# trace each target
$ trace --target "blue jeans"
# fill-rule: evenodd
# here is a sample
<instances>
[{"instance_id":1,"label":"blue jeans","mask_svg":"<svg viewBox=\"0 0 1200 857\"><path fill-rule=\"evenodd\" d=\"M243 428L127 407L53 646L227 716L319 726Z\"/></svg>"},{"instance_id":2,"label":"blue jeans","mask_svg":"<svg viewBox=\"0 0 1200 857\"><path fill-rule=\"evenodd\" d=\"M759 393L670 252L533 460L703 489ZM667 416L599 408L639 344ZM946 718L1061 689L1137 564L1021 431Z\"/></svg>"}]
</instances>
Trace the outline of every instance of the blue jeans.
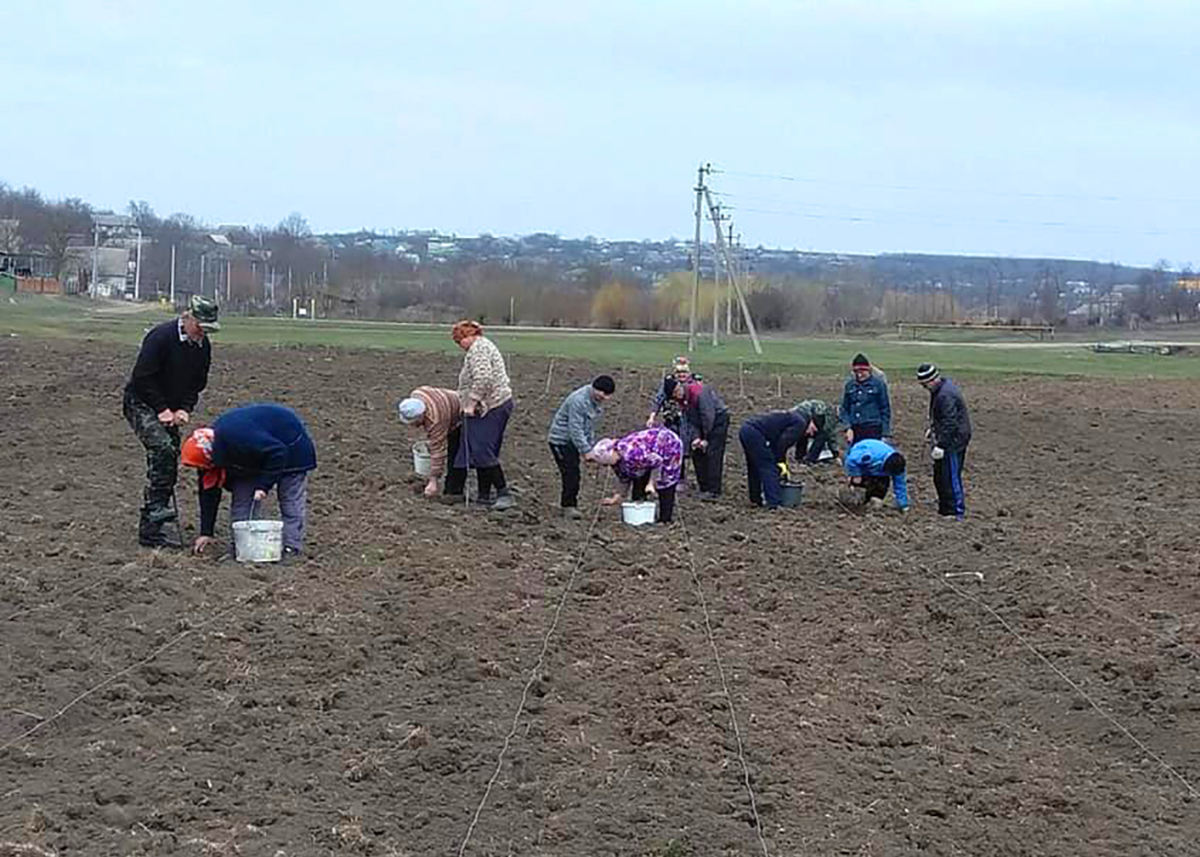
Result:
<instances>
[{"instance_id":1,"label":"blue jeans","mask_svg":"<svg viewBox=\"0 0 1200 857\"><path fill-rule=\"evenodd\" d=\"M275 489L283 522L283 546L299 552L303 547L306 516L306 487L308 472L287 473L279 479ZM254 518L263 518L261 504L254 504L253 497L255 482L249 479L231 480L227 483L232 496L230 511L231 522L250 520L253 505Z\"/></svg>"}]
</instances>

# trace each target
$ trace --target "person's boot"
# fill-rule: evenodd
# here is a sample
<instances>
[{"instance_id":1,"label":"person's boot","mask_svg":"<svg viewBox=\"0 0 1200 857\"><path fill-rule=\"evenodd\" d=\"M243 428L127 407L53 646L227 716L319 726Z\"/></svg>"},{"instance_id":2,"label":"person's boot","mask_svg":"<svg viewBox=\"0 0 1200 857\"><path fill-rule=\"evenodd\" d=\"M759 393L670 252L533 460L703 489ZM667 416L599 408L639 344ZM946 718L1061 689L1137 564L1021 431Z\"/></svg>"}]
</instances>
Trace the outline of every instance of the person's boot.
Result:
<instances>
[{"instance_id":1,"label":"person's boot","mask_svg":"<svg viewBox=\"0 0 1200 857\"><path fill-rule=\"evenodd\" d=\"M139 522L138 535L138 544L143 547L154 548L165 547L169 542L162 530L164 525L160 522L151 521L144 510Z\"/></svg>"},{"instance_id":2,"label":"person's boot","mask_svg":"<svg viewBox=\"0 0 1200 857\"><path fill-rule=\"evenodd\" d=\"M503 511L512 508L516 505L515 499L507 487L498 491L494 502L491 507L497 511Z\"/></svg>"}]
</instances>

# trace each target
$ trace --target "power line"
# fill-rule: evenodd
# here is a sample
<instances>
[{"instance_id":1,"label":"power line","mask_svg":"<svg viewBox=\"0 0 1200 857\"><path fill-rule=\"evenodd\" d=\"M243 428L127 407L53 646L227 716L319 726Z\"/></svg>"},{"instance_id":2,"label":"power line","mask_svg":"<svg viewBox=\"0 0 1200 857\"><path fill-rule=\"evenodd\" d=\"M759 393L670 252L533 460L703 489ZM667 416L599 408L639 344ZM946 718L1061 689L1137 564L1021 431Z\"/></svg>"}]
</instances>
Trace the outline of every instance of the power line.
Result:
<instances>
[{"instance_id":1,"label":"power line","mask_svg":"<svg viewBox=\"0 0 1200 857\"><path fill-rule=\"evenodd\" d=\"M1147 202L1189 204L1193 205L1200 204L1200 198L1121 196L1113 194L1081 194L1036 192L944 187L903 184L875 183L830 179L728 170L712 167L712 173L753 179L876 189L910 192L923 192L1015 198L1113 202Z\"/></svg>"},{"instance_id":2,"label":"power line","mask_svg":"<svg viewBox=\"0 0 1200 857\"><path fill-rule=\"evenodd\" d=\"M1063 233L1093 235L1142 235L1151 236L1174 235L1200 235L1200 228L1175 229L1156 227L1140 230L1134 230L1113 226L1074 224L1064 221L1023 221L1007 219L988 219L912 213L912 217L887 217L826 214L791 210L766 209L741 206L725 206L729 210L768 215L794 217L816 220L859 223L900 224L912 223L948 227L989 225L1013 229L1054 229ZM861 209L844 209L850 211L858 210L874 214L890 214L883 210Z\"/></svg>"}]
</instances>

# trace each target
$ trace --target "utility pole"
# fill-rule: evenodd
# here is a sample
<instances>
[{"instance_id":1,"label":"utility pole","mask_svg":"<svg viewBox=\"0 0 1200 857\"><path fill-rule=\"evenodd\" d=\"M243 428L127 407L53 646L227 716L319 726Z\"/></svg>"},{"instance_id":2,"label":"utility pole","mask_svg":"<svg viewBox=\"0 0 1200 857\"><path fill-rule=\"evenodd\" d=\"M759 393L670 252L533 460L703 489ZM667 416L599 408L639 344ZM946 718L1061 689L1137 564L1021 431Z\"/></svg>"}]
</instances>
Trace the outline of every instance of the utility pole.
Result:
<instances>
[{"instance_id":1,"label":"utility pole","mask_svg":"<svg viewBox=\"0 0 1200 857\"><path fill-rule=\"evenodd\" d=\"M714 257L714 270L715 284L713 296L713 314L712 345L715 347L719 345L718 337L719 321L721 270L721 259ZM721 214L721 205L717 204L713 215L714 221L714 227L717 233L721 233L722 221L729 220L729 216ZM728 266L726 266L726 275L730 274Z\"/></svg>"},{"instance_id":2,"label":"utility pole","mask_svg":"<svg viewBox=\"0 0 1200 857\"><path fill-rule=\"evenodd\" d=\"M174 309L176 300L176 245L172 243L171 250L170 283L170 298L172 309Z\"/></svg>"},{"instance_id":3,"label":"utility pole","mask_svg":"<svg viewBox=\"0 0 1200 857\"><path fill-rule=\"evenodd\" d=\"M694 276L689 323L688 352L694 352L696 345L697 315L700 280L700 264L702 207L706 191L705 184L705 176L710 167L702 163L698 168L698 177L695 189L696 194L695 215L695 231L693 255Z\"/></svg>"},{"instance_id":4,"label":"utility pole","mask_svg":"<svg viewBox=\"0 0 1200 857\"><path fill-rule=\"evenodd\" d=\"M734 277L733 286L756 353L760 355L763 353L761 345L753 319L740 286ZM719 227L716 231L717 247L718 252L724 259L728 269L732 270L732 262L729 249L725 242L724 237ZM712 201L711 196L707 188L703 188L702 192L711 214L715 221L715 207Z\"/></svg>"},{"instance_id":5,"label":"utility pole","mask_svg":"<svg viewBox=\"0 0 1200 857\"><path fill-rule=\"evenodd\" d=\"M726 309L726 336L732 336L732 319L733 315L732 311L733 295L733 278L737 275L731 270L728 283L726 299L725 303ZM734 245L733 226L731 220L728 226L728 238L727 242L731 249Z\"/></svg>"},{"instance_id":6,"label":"utility pole","mask_svg":"<svg viewBox=\"0 0 1200 857\"><path fill-rule=\"evenodd\" d=\"M91 274L91 281L89 285L89 293L94 300L98 294L98 285L97 281L98 273L98 238L99 224L94 221L94 233L93 252Z\"/></svg>"},{"instance_id":7,"label":"utility pole","mask_svg":"<svg viewBox=\"0 0 1200 857\"><path fill-rule=\"evenodd\" d=\"M227 259L226 270L226 302L227 304L231 303L232 296L231 277L231 259Z\"/></svg>"},{"instance_id":8,"label":"utility pole","mask_svg":"<svg viewBox=\"0 0 1200 857\"><path fill-rule=\"evenodd\" d=\"M205 254L202 251L200 255L199 276L199 284L198 293L203 297L204 291Z\"/></svg>"},{"instance_id":9,"label":"utility pole","mask_svg":"<svg viewBox=\"0 0 1200 857\"><path fill-rule=\"evenodd\" d=\"M134 291L134 296L135 302L140 300L140 275L142 264L142 233L140 227L137 230L136 261Z\"/></svg>"}]
</instances>

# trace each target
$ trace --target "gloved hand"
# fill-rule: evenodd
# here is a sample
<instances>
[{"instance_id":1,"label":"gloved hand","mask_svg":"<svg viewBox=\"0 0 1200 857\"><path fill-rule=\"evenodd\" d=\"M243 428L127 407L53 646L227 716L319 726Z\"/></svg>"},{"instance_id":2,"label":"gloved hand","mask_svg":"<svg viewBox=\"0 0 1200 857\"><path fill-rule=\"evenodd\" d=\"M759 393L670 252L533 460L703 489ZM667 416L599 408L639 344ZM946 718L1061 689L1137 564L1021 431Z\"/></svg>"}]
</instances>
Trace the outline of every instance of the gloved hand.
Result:
<instances>
[{"instance_id":1,"label":"gloved hand","mask_svg":"<svg viewBox=\"0 0 1200 857\"><path fill-rule=\"evenodd\" d=\"M934 446L931 451L931 456L932 460L937 461L942 460L945 454L945 450L939 446Z\"/></svg>"},{"instance_id":2,"label":"gloved hand","mask_svg":"<svg viewBox=\"0 0 1200 857\"><path fill-rule=\"evenodd\" d=\"M783 479L790 479L790 474L788 466L786 462L778 462L777 467L779 468L780 474Z\"/></svg>"}]
</instances>

